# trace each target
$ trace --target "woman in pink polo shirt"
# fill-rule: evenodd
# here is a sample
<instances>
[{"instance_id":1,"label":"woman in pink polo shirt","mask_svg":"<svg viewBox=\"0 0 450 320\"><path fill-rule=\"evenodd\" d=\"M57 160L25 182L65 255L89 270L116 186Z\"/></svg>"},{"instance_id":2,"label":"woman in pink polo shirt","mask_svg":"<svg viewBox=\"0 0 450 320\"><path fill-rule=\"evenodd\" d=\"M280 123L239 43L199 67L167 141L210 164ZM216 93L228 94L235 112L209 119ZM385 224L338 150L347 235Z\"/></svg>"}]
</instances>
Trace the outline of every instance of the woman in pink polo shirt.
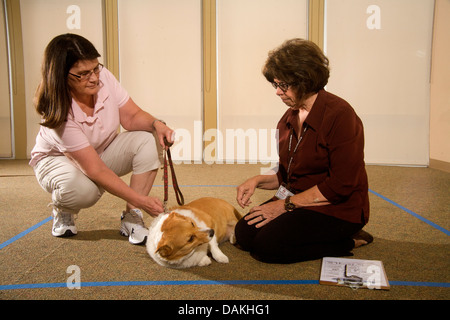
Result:
<instances>
[{"instance_id":1,"label":"woman in pink polo shirt","mask_svg":"<svg viewBox=\"0 0 450 320\"><path fill-rule=\"evenodd\" d=\"M163 123L137 106L115 78L98 60L100 55L91 42L81 36L73 34L65 34L56 37L49 43L45 51L42 73L42 80L36 94L35 105L37 111L42 117L41 127L36 139L36 144L32 151L30 165L34 168L36 176L41 186L52 195L53 214L54 218L52 232L53 236L71 236L76 235L75 216L81 209L91 207L98 201L105 190L126 201L126 208L121 217L121 234L129 237L129 241L134 244L144 243L148 232L144 225L141 209L155 217L164 211L162 203L158 198L148 196L160 165L157 144L164 148L164 138L172 142L173 131ZM119 177L132 172L129 186ZM120 125L127 131L118 134Z\"/></svg>"}]
</instances>

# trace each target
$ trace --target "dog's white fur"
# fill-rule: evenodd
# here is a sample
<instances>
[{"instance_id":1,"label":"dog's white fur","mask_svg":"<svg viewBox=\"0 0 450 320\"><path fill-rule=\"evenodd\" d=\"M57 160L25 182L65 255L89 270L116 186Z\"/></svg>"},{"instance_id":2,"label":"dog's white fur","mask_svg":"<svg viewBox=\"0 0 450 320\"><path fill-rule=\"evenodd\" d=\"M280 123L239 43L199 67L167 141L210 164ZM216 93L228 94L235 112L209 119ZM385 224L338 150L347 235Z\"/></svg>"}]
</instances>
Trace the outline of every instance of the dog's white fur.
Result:
<instances>
[{"instance_id":1,"label":"dog's white fur","mask_svg":"<svg viewBox=\"0 0 450 320\"><path fill-rule=\"evenodd\" d=\"M155 218L149 228L149 233L146 245L148 253L159 265L174 268L187 268L197 266L206 266L213 263L207 253L210 251L212 256L217 262L224 263L228 263L229 261L228 257L221 251L215 233L210 239L208 243L201 244L186 256L176 260L168 260L161 256L157 250L163 234L161 230L163 224L170 214L166 213L167 214L162 214ZM196 215L194 210L181 208L177 208L171 211L192 219L200 230L209 230L209 226ZM228 238L223 240L228 240L233 244L235 243L234 230L234 224L233 227L233 231Z\"/></svg>"}]
</instances>

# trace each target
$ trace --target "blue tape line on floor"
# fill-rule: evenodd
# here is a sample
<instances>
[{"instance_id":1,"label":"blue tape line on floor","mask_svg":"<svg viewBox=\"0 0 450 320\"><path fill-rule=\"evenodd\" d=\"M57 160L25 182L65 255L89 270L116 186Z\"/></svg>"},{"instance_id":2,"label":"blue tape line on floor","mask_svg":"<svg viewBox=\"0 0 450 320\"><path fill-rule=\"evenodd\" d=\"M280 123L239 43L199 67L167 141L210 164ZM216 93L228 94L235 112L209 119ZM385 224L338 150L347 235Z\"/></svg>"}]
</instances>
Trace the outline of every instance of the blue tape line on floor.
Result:
<instances>
[{"instance_id":1,"label":"blue tape line on floor","mask_svg":"<svg viewBox=\"0 0 450 320\"><path fill-rule=\"evenodd\" d=\"M232 280L222 281L201 280L197 281L140 281L118 282L87 282L80 285L84 287L126 286L179 285L288 285L286 284L295 285L320 284L318 280ZM65 283L44 283L40 284L28 284L6 285L0 285L0 290L32 289L55 288L63 288L68 285ZM424 222L450 236L449 231L421 216L372 190L368 190L373 194L394 205ZM389 285L396 286L412 286L435 287L439 287L450 288L450 283L428 282L396 281L391 281ZM28 234L48 222L52 220L51 216L31 227L12 238L0 244L0 250ZM186 185L183 187L237 187L234 185Z\"/></svg>"},{"instance_id":2,"label":"blue tape line on floor","mask_svg":"<svg viewBox=\"0 0 450 320\"><path fill-rule=\"evenodd\" d=\"M406 208L384 196L370 189L368 190L375 195L397 207L433 227L449 236L450 236L450 232L444 228L425 218L414 212ZM52 220L52 217L49 217L12 238L6 241L0 245L0 250L31 232L47 222ZM183 187L237 187L237 185L184 185ZM154 186L159 186L158 184Z\"/></svg>"},{"instance_id":3,"label":"blue tape line on floor","mask_svg":"<svg viewBox=\"0 0 450 320\"><path fill-rule=\"evenodd\" d=\"M86 287L100 287L123 286L172 286L195 285L319 285L319 280L221 280L189 280L187 281L130 281L108 282L83 282L80 284L81 288ZM36 284L26 284L4 285L0 285L0 291L5 290L32 289L62 288L67 287L66 283L40 283ZM437 287L450 288L450 283L428 282L398 281L390 281L390 286L410 286L433 287Z\"/></svg>"},{"instance_id":4,"label":"blue tape line on floor","mask_svg":"<svg viewBox=\"0 0 450 320\"><path fill-rule=\"evenodd\" d=\"M122 286L166 286L199 285L284 285L288 284L293 285L320 284L318 280L224 280L220 281L208 280L190 280L184 281L134 281L112 282L81 282L81 287L99 287ZM28 284L6 285L0 285L0 290L32 289L53 288L67 287L67 283L43 283L41 284Z\"/></svg>"},{"instance_id":5,"label":"blue tape line on floor","mask_svg":"<svg viewBox=\"0 0 450 320\"><path fill-rule=\"evenodd\" d=\"M450 288L450 283L429 282L421 282L403 281L389 281L390 285L397 286L413 286L432 287L439 287Z\"/></svg>"},{"instance_id":6,"label":"blue tape line on floor","mask_svg":"<svg viewBox=\"0 0 450 320\"><path fill-rule=\"evenodd\" d=\"M450 236L450 232L444 228L425 218L410 210L400 205L386 197L370 189L369 190L370 192L384 200L399 208L415 217L433 227L449 236ZM14 237L6 241L0 245L0 250L19 239L46 223L52 219L52 217L50 217L33 226ZM238 187L235 185L185 185L181 187Z\"/></svg>"},{"instance_id":7,"label":"blue tape line on floor","mask_svg":"<svg viewBox=\"0 0 450 320\"><path fill-rule=\"evenodd\" d=\"M22 232L10 239L0 244L0 250L14 242L43 225L44 224L52 220L52 216L49 217L33 226Z\"/></svg>"},{"instance_id":8,"label":"blue tape line on floor","mask_svg":"<svg viewBox=\"0 0 450 320\"><path fill-rule=\"evenodd\" d=\"M442 227L429 220L410 210L406 208L384 196L374 191L369 189L370 192L384 200L399 208L415 217L431 226L444 233L448 236L450 236L450 231L449 231Z\"/></svg>"}]
</instances>

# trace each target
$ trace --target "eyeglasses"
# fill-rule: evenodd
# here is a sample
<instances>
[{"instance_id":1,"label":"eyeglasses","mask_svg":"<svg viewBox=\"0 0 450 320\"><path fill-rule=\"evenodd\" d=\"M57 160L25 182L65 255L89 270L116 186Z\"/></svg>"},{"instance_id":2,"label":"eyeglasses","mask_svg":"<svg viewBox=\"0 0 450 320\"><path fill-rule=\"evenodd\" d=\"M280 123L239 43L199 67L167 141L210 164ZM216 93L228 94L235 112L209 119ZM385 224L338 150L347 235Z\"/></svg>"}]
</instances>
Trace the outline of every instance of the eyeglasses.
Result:
<instances>
[{"instance_id":1,"label":"eyeglasses","mask_svg":"<svg viewBox=\"0 0 450 320\"><path fill-rule=\"evenodd\" d=\"M81 75L74 74L69 72L69 74L77 78L78 78L79 81L88 81L94 72L97 76L100 73L103 68L103 65L99 63L95 68L89 71L86 71L80 74Z\"/></svg>"},{"instance_id":2,"label":"eyeglasses","mask_svg":"<svg viewBox=\"0 0 450 320\"><path fill-rule=\"evenodd\" d=\"M286 92L289 88L291 86L295 84L296 83L287 83L281 82L277 83L275 82L270 83L272 84L272 85L275 89L279 88L284 92Z\"/></svg>"}]
</instances>

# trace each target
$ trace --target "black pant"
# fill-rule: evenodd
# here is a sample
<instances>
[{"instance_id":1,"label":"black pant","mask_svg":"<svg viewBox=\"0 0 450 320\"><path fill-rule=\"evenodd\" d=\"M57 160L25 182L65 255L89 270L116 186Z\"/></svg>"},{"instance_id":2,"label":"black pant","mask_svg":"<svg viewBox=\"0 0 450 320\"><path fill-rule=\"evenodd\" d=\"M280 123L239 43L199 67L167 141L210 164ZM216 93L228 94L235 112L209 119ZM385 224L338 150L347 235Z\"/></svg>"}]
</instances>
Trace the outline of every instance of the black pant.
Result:
<instances>
[{"instance_id":1,"label":"black pant","mask_svg":"<svg viewBox=\"0 0 450 320\"><path fill-rule=\"evenodd\" d=\"M287 212L273 220L261 228L257 228L253 225L248 225L246 220L243 218L238 222L235 228L235 234L238 245L245 251L249 251L254 258L263 262L272 263L291 263L309 260L313 260L328 256L332 257L347 256L352 255L351 251L354 247L353 235L363 228L363 224L358 224L352 223L330 216L310 210L299 208L291 212Z\"/></svg>"}]
</instances>

